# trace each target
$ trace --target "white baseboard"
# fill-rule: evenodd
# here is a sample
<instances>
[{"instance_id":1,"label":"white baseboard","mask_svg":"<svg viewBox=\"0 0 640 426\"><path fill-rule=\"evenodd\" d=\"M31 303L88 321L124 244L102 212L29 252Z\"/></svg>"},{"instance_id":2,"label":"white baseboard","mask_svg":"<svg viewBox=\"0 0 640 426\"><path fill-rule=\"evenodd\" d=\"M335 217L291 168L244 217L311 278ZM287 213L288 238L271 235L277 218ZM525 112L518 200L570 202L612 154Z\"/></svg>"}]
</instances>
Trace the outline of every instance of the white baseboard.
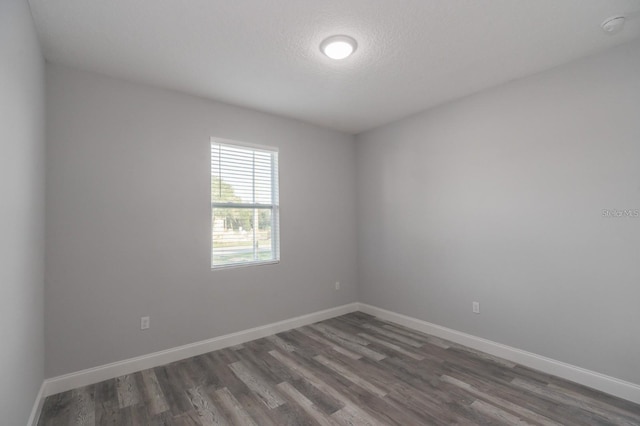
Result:
<instances>
[{"instance_id":1,"label":"white baseboard","mask_svg":"<svg viewBox=\"0 0 640 426\"><path fill-rule=\"evenodd\" d=\"M110 379L127 374L177 361L250 341L345 314L358 311L358 303L351 303L274 323L182 346L116 362L72 373L47 379L43 383L42 398L58 393Z\"/></svg>"},{"instance_id":2,"label":"white baseboard","mask_svg":"<svg viewBox=\"0 0 640 426\"><path fill-rule=\"evenodd\" d=\"M429 334L550 374L584 385L636 403L640 403L640 385L632 383L522 350L390 311L362 303L353 303L337 307L230 334L174 348L116 362L44 380L29 418L28 426L36 426L44 400L47 396L154 367L243 343L352 312L359 311Z\"/></svg>"},{"instance_id":3,"label":"white baseboard","mask_svg":"<svg viewBox=\"0 0 640 426\"><path fill-rule=\"evenodd\" d=\"M640 404L640 385L629 382L569 364L529 352L461 332L397 313L359 302L359 311L441 338L532 368L548 374L554 375L627 400Z\"/></svg>"},{"instance_id":4,"label":"white baseboard","mask_svg":"<svg viewBox=\"0 0 640 426\"><path fill-rule=\"evenodd\" d=\"M40 388L35 401L26 426L36 426L39 420L39 418L43 405L45 397L44 393L45 387L45 383L43 382Z\"/></svg>"}]
</instances>

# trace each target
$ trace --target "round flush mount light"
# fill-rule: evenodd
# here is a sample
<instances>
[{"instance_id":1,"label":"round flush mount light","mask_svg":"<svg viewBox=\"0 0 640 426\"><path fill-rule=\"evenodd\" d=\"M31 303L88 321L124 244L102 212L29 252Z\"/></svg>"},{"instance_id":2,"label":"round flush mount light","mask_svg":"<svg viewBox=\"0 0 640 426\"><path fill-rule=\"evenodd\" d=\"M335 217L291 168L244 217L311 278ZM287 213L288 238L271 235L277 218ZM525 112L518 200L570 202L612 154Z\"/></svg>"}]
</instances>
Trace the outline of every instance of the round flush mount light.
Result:
<instances>
[{"instance_id":1,"label":"round flush mount light","mask_svg":"<svg viewBox=\"0 0 640 426\"><path fill-rule=\"evenodd\" d=\"M356 40L351 37L343 35L336 35L326 38L320 45L320 50L327 56L332 59L339 60L344 59L351 55L356 50L357 46Z\"/></svg>"},{"instance_id":2,"label":"round flush mount light","mask_svg":"<svg viewBox=\"0 0 640 426\"><path fill-rule=\"evenodd\" d=\"M609 34L614 34L620 31L623 26L625 21L625 17L621 16L617 16L606 19L601 25L603 31Z\"/></svg>"}]
</instances>

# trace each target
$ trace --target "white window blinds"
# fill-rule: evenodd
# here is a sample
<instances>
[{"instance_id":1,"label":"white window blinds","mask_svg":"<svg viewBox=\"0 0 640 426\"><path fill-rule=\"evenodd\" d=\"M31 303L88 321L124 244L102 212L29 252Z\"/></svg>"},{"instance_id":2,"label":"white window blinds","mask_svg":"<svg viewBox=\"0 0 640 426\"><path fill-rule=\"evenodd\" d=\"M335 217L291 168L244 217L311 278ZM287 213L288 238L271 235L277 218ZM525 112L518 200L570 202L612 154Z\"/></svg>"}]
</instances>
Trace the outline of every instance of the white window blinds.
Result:
<instances>
[{"instance_id":1,"label":"white window blinds","mask_svg":"<svg viewBox=\"0 0 640 426\"><path fill-rule=\"evenodd\" d=\"M212 140L211 147L211 193L212 215L212 268L237 265L275 262L279 260L278 156L275 149L250 147L237 144Z\"/></svg>"}]
</instances>

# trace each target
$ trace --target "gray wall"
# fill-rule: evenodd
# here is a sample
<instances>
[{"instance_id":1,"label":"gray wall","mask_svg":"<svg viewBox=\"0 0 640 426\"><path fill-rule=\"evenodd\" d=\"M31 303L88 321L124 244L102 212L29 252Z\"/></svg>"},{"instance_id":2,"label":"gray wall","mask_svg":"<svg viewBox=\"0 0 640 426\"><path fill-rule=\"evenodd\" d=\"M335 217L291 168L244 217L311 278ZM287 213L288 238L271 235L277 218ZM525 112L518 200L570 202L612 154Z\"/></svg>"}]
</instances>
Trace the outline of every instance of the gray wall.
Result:
<instances>
[{"instance_id":1,"label":"gray wall","mask_svg":"<svg viewBox=\"0 0 640 426\"><path fill-rule=\"evenodd\" d=\"M359 297L364 302L640 384L640 218L603 218L602 209L640 209L640 42L496 88L357 136L357 158ZM472 315L471 306L473 300L481 302L481 315Z\"/></svg>"},{"instance_id":2,"label":"gray wall","mask_svg":"<svg viewBox=\"0 0 640 426\"><path fill-rule=\"evenodd\" d=\"M352 136L277 117L55 65L47 67L47 152L46 365L46 377L54 376L186 344L356 301L355 143ZM210 136L280 147L281 263L274 265L210 271ZM138 324L142 315L151 315L151 329L141 332ZM343 284L339 292L333 288L337 280Z\"/></svg>"},{"instance_id":3,"label":"gray wall","mask_svg":"<svg viewBox=\"0 0 640 426\"><path fill-rule=\"evenodd\" d=\"M43 272L44 264L44 66L27 2L22 0L2 0L0 4L0 340L0 424L17 425L26 423L44 376Z\"/></svg>"}]
</instances>

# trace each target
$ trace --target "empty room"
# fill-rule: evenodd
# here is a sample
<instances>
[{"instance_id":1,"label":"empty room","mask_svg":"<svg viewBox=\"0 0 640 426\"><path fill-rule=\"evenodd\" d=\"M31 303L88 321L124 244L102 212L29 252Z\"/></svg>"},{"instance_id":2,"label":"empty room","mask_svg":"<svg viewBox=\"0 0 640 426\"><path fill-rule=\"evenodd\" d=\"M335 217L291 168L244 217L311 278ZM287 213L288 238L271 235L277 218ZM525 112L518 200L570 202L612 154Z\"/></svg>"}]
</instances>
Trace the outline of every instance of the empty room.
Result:
<instances>
[{"instance_id":1,"label":"empty room","mask_svg":"<svg viewBox=\"0 0 640 426\"><path fill-rule=\"evenodd\" d=\"M640 0L110 0L0 0L0 424L9 426L126 425L640 425Z\"/></svg>"}]
</instances>

